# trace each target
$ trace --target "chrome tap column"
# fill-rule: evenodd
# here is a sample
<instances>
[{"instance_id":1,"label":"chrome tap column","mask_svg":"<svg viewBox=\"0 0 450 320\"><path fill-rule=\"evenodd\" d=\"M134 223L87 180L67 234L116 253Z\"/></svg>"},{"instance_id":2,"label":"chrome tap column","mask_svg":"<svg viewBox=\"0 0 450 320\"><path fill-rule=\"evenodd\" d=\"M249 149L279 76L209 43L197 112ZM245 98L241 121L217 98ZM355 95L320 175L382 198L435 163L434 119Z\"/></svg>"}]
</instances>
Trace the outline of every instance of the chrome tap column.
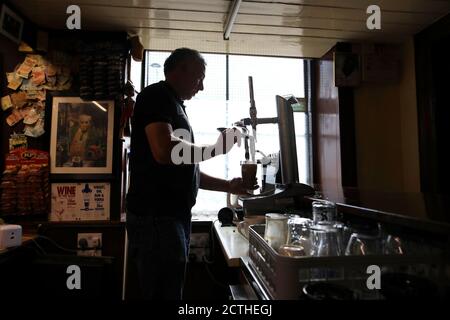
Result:
<instances>
[{"instance_id":1,"label":"chrome tap column","mask_svg":"<svg viewBox=\"0 0 450 320\"><path fill-rule=\"evenodd\" d=\"M282 181L283 184L293 184L299 182L297 156L295 132L293 113L292 106L289 98L276 95L278 121L280 148L280 153Z\"/></svg>"}]
</instances>

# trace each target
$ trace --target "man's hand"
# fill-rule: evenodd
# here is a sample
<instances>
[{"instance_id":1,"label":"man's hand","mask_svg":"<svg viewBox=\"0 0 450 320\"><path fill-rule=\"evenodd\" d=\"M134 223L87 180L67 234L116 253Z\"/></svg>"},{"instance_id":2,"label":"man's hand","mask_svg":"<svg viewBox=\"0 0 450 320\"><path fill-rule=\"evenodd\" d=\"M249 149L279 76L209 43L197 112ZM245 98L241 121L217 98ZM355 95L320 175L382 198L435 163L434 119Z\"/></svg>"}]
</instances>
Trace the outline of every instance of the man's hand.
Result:
<instances>
[{"instance_id":1,"label":"man's hand","mask_svg":"<svg viewBox=\"0 0 450 320\"><path fill-rule=\"evenodd\" d=\"M246 187L243 183L242 178L233 178L233 179L229 181L229 188L228 192L232 194L241 195L252 195L247 191L251 190L255 190L259 188L257 184L257 180L255 178L254 185L250 188Z\"/></svg>"},{"instance_id":2,"label":"man's hand","mask_svg":"<svg viewBox=\"0 0 450 320\"><path fill-rule=\"evenodd\" d=\"M237 143L239 147L241 145L242 135L241 131L236 128L229 128L223 131L222 131L217 141L214 146L216 151L215 154L225 154L229 152L231 150L235 143Z\"/></svg>"}]
</instances>

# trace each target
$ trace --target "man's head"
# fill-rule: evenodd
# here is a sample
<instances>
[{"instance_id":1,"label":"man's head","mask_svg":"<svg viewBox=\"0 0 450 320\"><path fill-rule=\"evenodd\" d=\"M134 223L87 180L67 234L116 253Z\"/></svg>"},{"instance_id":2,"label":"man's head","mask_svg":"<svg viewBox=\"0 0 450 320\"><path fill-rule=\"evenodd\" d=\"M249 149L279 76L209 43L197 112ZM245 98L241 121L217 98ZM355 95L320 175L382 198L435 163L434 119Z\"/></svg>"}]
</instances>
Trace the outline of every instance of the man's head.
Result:
<instances>
[{"instance_id":1,"label":"man's head","mask_svg":"<svg viewBox=\"0 0 450 320\"><path fill-rule=\"evenodd\" d=\"M79 126L82 132L85 132L90 128L91 124L92 117L90 115L84 114L80 114L79 119Z\"/></svg>"},{"instance_id":2,"label":"man's head","mask_svg":"<svg viewBox=\"0 0 450 320\"><path fill-rule=\"evenodd\" d=\"M195 50L187 48L180 48L173 51L170 56L166 60L164 66L164 72L166 77L166 81L173 87L180 99L185 100L189 100L199 91L203 90L203 80L205 76L205 70L206 62L199 52Z\"/></svg>"}]
</instances>

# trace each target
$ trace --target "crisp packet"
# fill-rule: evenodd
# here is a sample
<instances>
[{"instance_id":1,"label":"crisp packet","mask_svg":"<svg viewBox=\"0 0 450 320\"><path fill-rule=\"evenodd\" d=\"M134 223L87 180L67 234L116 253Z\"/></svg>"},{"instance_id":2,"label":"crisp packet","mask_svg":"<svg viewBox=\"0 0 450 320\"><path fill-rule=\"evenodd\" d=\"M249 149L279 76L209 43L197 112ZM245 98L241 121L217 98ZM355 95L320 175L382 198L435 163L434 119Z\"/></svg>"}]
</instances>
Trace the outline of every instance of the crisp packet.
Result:
<instances>
[{"instance_id":1,"label":"crisp packet","mask_svg":"<svg viewBox=\"0 0 450 320\"><path fill-rule=\"evenodd\" d=\"M15 149L22 148L26 148L28 147L27 138L24 134L20 134L12 133L9 140L9 150L11 151Z\"/></svg>"}]
</instances>

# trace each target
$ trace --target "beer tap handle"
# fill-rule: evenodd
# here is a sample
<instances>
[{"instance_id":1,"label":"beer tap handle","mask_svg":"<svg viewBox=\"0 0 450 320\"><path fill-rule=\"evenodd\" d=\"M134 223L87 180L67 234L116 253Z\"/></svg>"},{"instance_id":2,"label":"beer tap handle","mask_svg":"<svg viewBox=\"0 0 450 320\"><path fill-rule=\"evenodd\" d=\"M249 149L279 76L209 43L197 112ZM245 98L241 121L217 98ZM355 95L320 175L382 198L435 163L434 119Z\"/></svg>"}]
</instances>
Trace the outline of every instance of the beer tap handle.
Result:
<instances>
[{"instance_id":1,"label":"beer tap handle","mask_svg":"<svg viewBox=\"0 0 450 320\"><path fill-rule=\"evenodd\" d=\"M255 101L254 99L253 82L252 76L249 76L248 80L249 80L250 103L250 107L249 111L252 129L253 136L255 141L256 141L256 136L257 116L257 111Z\"/></svg>"},{"instance_id":2,"label":"beer tap handle","mask_svg":"<svg viewBox=\"0 0 450 320\"><path fill-rule=\"evenodd\" d=\"M242 127L242 131L244 138L245 156L245 160L249 160L250 159L249 146L249 137L248 130L244 127Z\"/></svg>"}]
</instances>

